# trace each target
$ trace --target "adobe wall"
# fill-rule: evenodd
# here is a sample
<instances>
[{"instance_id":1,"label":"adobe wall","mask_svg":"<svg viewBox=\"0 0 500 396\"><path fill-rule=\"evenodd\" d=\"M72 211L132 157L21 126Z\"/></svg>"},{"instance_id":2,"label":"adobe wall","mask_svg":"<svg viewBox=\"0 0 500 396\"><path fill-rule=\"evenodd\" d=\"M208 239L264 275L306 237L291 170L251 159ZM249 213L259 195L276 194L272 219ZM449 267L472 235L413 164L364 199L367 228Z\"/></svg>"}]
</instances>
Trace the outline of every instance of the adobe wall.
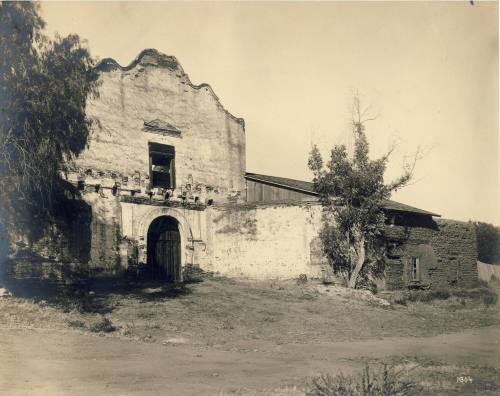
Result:
<instances>
[{"instance_id":1,"label":"adobe wall","mask_svg":"<svg viewBox=\"0 0 500 396\"><path fill-rule=\"evenodd\" d=\"M175 58L161 54L154 50L144 50L130 66L122 67L110 59L103 60L98 67L100 78L99 97L88 100L86 113L94 122L88 149L81 154L72 164L69 179L75 183L79 180L89 184L111 187L117 184L119 189L132 190L139 196L147 194L149 179L149 164L148 141L175 146L176 198L185 193L188 199L198 198L202 203L211 198L216 202L224 202L228 200L243 200L245 189L244 175L245 169L245 133L243 120L235 117L225 110L209 85L193 85ZM173 128L147 128L144 123L159 119L164 125L169 125ZM163 191L152 191L159 194Z\"/></svg>"},{"instance_id":2,"label":"adobe wall","mask_svg":"<svg viewBox=\"0 0 500 396\"><path fill-rule=\"evenodd\" d=\"M229 205L208 209L207 214L207 221L212 223L212 231L208 234L207 245L208 265L206 269L228 276L256 278L295 278L302 274L312 278L332 277L326 261L323 255L318 233L321 226L321 205L310 202L296 202L292 203ZM406 224L387 227L387 238L389 246L385 279L378 286L383 289L404 289L411 280L411 257L418 257L421 267L421 281L434 287L473 287L478 278L476 262L477 258L474 228L468 223L441 219L434 221L430 216L413 216L407 213L404 217Z\"/></svg>"},{"instance_id":3,"label":"adobe wall","mask_svg":"<svg viewBox=\"0 0 500 396\"><path fill-rule=\"evenodd\" d=\"M388 239L393 246L388 252L388 260L385 280L387 289L403 289L411 279L411 257L418 257L421 267L422 282L428 284L433 288L454 286L459 287L472 287L478 280L477 265L477 257L475 233L472 224L453 220L439 219L434 221L429 218L420 220L410 218L409 224L388 227L387 232Z\"/></svg>"},{"instance_id":4,"label":"adobe wall","mask_svg":"<svg viewBox=\"0 0 500 396\"><path fill-rule=\"evenodd\" d=\"M159 216L172 216L180 223L182 267L193 264L225 276L264 279L276 278L289 279L304 274L311 278L322 278L331 274L322 252L318 234L321 224L321 207L318 203L308 202L257 204L230 204L210 206L171 202L168 206L159 200L151 199L144 200L105 188L96 193L91 186L81 193L83 200L91 210L90 215L76 221L73 228L81 244L73 246L66 239L58 239L57 235L47 236L46 250L42 241L37 252L47 261L45 267L19 261L14 271L25 277L45 277L40 271L54 272L51 277L61 276L54 269L67 260L69 256L87 258L87 262L82 261L80 267L90 275L120 276L130 267L146 265L147 230L152 221ZM429 284L434 288L451 286L470 287L475 285L477 277L475 232L471 224L456 221L407 216L407 224L388 227L386 233L389 246L385 282L379 287L390 289L405 289L411 278L411 257L418 257L421 265L422 282ZM49 241L59 241L59 246L48 245Z\"/></svg>"},{"instance_id":5,"label":"adobe wall","mask_svg":"<svg viewBox=\"0 0 500 396\"><path fill-rule=\"evenodd\" d=\"M323 262L318 255L318 232L320 225L321 207L313 203L276 203L274 204L261 204L229 205L211 208L207 213L207 219L213 226L207 242L209 249L208 254L210 258L207 269L228 276L252 278L256 279L273 278L295 278L304 273L310 278L322 277L324 269Z\"/></svg>"}]
</instances>

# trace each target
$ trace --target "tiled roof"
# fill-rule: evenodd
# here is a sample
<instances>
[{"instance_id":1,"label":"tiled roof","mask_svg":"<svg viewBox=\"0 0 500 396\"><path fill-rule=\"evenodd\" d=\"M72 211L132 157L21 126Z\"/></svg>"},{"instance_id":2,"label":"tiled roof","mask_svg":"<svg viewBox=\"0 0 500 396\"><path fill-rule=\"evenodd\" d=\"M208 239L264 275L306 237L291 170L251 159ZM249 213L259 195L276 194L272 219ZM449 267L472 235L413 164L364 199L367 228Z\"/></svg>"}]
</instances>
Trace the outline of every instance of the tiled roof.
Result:
<instances>
[{"instance_id":1,"label":"tiled roof","mask_svg":"<svg viewBox=\"0 0 500 396\"><path fill-rule=\"evenodd\" d=\"M294 179L258 174L247 172L245 176L247 179L294 190L315 196L317 196L312 182L303 181ZM385 200L384 205L385 209L394 212L402 212L420 214L439 217L441 215L417 208L391 200Z\"/></svg>"}]
</instances>

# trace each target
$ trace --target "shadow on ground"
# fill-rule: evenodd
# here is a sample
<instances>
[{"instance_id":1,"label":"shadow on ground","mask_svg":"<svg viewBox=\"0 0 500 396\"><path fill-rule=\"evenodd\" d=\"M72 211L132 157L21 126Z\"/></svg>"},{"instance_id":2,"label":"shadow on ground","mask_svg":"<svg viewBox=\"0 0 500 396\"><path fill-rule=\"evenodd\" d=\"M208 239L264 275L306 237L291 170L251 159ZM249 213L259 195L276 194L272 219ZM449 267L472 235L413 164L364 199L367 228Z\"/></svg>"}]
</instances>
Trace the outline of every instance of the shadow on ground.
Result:
<instances>
[{"instance_id":1,"label":"shadow on ground","mask_svg":"<svg viewBox=\"0 0 500 396\"><path fill-rule=\"evenodd\" d=\"M189 283L168 284L160 281L149 281L105 279L95 279L64 286L57 286L39 281L35 282L19 282L9 288L15 296L40 302L61 309L65 312L76 310L82 313L90 313L107 314L112 312L118 305L120 300L125 297L136 300L141 303L156 301L163 301L191 294L192 290Z\"/></svg>"}]
</instances>

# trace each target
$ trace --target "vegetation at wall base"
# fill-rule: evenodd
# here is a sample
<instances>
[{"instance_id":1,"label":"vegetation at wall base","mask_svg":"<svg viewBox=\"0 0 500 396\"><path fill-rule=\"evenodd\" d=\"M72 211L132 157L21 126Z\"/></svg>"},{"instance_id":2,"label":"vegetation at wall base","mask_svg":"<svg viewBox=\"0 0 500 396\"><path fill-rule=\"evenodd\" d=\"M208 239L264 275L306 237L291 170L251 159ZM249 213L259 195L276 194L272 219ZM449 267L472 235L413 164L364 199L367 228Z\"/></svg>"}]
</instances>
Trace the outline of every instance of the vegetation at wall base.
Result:
<instances>
[{"instance_id":1,"label":"vegetation at wall base","mask_svg":"<svg viewBox=\"0 0 500 396\"><path fill-rule=\"evenodd\" d=\"M403 305L407 305L409 302L414 303L418 302L425 303L431 303L435 301L452 299L459 300L463 306L465 305L467 300L483 304L486 306L491 306L497 303L498 296L496 291L487 284L479 284L478 287L469 289L457 288L442 288L426 290L419 290L401 291L393 293L391 300L394 304Z\"/></svg>"}]
</instances>

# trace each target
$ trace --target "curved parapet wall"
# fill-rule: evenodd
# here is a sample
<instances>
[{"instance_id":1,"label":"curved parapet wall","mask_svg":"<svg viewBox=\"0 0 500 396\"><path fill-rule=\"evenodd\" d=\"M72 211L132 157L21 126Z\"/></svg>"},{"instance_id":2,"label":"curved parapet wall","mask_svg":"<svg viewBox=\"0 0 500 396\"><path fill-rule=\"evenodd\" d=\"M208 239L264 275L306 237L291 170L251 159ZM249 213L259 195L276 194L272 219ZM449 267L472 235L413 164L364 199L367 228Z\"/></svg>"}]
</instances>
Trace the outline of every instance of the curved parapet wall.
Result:
<instances>
[{"instance_id":1,"label":"curved parapet wall","mask_svg":"<svg viewBox=\"0 0 500 396\"><path fill-rule=\"evenodd\" d=\"M106 187L118 185L119 191L133 191L136 196L146 196L149 192L149 175L150 171L148 143L158 143L175 147L175 191L173 197L181 196L194 199L198 202L220 202L242 200L244 196L245 148L245 138L244 121L228 112L208 84L193 85L175 57L162 54L153 49L146 49L129 65L124 68L111 58L103 59L96 67L100 74L99 96L88 101L87 113L94 122L88 148L72 165L72 178L88 184Z\"/></svg>"},{"instance_id":2,"label":"curved parapet wall","mask_svg":"<svg viewBox=\"0 0 500 396\"><path fill-rule=\"evenodd\" d=\"M234 116L222 106L220 100L209 84L203 83L198 85L192 84L189 78L178 61L176 57L160 53L155 49L145 49L127 66L121 66L117 61L112 58L107 58L103 59L97 64L96 69L102 72L118 70L125 71L129 71L140 65L145 66L164 67L178 72L185 78L185 82L193 89L208 89L222 110L226 112L226 114L244 126L244 118L239 118Z\"/></svg>"}]
</instances>

